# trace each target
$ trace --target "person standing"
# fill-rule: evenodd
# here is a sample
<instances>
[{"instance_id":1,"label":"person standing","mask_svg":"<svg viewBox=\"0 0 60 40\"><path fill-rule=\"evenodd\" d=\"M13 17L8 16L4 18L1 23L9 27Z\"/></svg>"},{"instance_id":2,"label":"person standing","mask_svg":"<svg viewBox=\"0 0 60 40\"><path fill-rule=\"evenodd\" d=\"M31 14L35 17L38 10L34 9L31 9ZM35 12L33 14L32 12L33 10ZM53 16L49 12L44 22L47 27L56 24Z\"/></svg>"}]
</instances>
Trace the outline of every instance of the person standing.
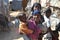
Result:
<instances>
[{"instance_id":1,"label":"person standing","mask_svg":"<svg viewBox=\"0 0 60 40\"><path fill-rule=\"evenodd\" d=\"M33 32L33 33L29 35L28 35L31 39L32 40L38 40L39 34L43 31L39 28L41 27L38 27L38 26L40 19L41 16L40 11L36 10L35 10L32 15L32 17L29 21L28 19L28 28L34 31Z\"/></svg>"},{"instance_id":2,"label":"person standing","mask_svg":"<svg viewBox=\"0 0 60 40\"><path fill-rule=\"evenodd\" d=\"M51 24L50 19L51 13L51 9L49 7L45 12L44 16L43 14L45 22L44 21L43 25L46 26L47 30L46 28L46 32L43 36L42 40L52 40L51 29L50 30Z\"/></svg>"}]
</instances>

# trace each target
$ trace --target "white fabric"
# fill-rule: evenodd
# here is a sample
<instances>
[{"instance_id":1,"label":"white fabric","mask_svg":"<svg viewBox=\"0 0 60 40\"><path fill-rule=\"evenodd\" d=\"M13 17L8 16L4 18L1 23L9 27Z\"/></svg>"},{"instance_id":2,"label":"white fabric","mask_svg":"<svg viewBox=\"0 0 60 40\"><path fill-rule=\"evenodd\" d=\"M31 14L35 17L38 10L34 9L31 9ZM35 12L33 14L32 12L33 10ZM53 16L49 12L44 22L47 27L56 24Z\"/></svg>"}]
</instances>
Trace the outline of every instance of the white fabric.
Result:
<instances>
[{"instance_id":1,"label":"white fabric","mask_svg":"<svg viewBox=\"0 0 60 40\"><path fill-rule=\"evenodd\" d=\"M59 36L58 39L60 40L60 31L58 31Z\"/></svg>"},{"instance_id":2,"label":"white fabric","mask_svg":"<svg viewBox=\"0 0 60 40\"><path fill-rule=\"evenodd\" d=\"M58 22L60 22L58 18L51 17L51 30L54 31L56 30L56 25L60 23Z\"/></svg>"},{"instance_id":3,"label":"white fabric","mask_svg":"<svg viewBox=\"0 0 60 40\"><path fill-rule=\"evenodd\" d=\"M51 27L51 23L49 18L47 18L44 14L44 18L45 22L44 21L43 25L46 26L46 32L48 28ZM52 40L52 37L49 31L48 33L44 34L42 38L42 40Z\"/></svg>"},{"instance_id":4,"label":"white fabric","mask_svg":"<svg viewBox=\"0 0 60 40\"><path fill-rule=\"evenodd\" d=\"M50 21L51 20L44 15L44 19L46 24L48 28L51 26Z\"/></svg>"},{"instance_id":5,"label":"white fabric","mask_svg":"<svg viewBox=\"0 0 60 40\"><path fill-rule=\"evenodd\" d=\"M43 35L42 40L52 40L52 37L49 31L47 34Z\"/></svg>"}]
</instances>

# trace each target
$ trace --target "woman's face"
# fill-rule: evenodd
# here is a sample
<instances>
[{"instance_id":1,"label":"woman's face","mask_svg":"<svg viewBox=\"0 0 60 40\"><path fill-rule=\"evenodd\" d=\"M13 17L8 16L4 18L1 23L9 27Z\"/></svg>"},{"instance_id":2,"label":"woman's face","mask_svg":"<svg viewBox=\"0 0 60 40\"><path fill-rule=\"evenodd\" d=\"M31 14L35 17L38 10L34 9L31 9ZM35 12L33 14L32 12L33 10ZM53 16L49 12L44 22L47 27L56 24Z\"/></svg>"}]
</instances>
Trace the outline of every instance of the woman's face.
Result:
<instances>
[{"instance_id":1,"label":"woman's face","mask_svg":"<svg viewBox=\"0 0 60 40\"><path fill-rule=\"evenodd\" d=\"M36 6L35 5L34 10L38 10L39 8L40 7Z\"/></svg>"},{"instance_id":2,"label":"woman's face","mask_svg":"<svg viewBox=\"0 0 60 40\"><path fill-rule=\"evenodd\" d=\"M38 14L37 14L33 16L34 20L37 22L39 22L41 20L41 16Z\"/></svg>"}]
</instances>

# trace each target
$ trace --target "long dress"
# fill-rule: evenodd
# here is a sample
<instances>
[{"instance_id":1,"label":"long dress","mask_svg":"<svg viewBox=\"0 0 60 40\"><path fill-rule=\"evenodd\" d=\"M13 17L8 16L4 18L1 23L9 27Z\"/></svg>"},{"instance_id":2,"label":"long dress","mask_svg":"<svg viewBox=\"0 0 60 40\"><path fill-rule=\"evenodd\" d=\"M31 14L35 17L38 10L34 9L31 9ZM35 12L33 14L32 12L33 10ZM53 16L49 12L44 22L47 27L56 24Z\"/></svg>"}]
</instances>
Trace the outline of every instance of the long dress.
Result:
<instances>
[{"instance_id":1,"label":"long dress","mask_svg":"<svg viewBox=\"0 0 60 40\"><path fill-rule=\"evenodd\" d=\"M34 31L32 32L34 33L27 35L33 40L37 40L40 33L41 33L41 29L38 27L33 19L31 19L30 21L29 19L28 28Z\"/></svg>"}]
</instances>

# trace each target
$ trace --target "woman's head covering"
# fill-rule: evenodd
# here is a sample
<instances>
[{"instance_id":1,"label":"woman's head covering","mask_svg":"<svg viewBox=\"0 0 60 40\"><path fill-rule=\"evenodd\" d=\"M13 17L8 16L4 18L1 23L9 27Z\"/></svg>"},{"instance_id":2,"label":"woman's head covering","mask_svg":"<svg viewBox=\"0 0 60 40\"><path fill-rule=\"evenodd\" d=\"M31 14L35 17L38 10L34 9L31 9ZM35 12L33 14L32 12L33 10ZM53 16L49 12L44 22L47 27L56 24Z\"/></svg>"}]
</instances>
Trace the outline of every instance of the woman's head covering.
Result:
<instances>
[{"instance_id":1,"label":"woman's head covering","mask_svg":"<svg viewBox=\"0 0 60 40\"><path fill-rule=\"evenodd\" d=\"M32 12L34 7L39 7L40 11L41 9L41 4L39 3L34 3L31 10Z\"/></svg>"},{"instance_id":2,"label":"woman's head covering","mask_svg":"<svg viewBox=\"0 0 60 40\"><path fill-rule=\"evenodd\" d=\"M34 10L34 12L32 12L32 15L40 14L42 13L38 10Z\"/></svg>"},{"instance_id":3,"label":"woman's head covering","mask_svg":"<svg viewBox=\"0 0 60 40\"><path fill-rule=\"evenodd\" d=\"M41 23L45 22L44 21L44 17L42 16L40 11L38 10L33 10L35 11L31 14L34 15L39 14L41 17Z\"/></svg>"}]
</instances>

